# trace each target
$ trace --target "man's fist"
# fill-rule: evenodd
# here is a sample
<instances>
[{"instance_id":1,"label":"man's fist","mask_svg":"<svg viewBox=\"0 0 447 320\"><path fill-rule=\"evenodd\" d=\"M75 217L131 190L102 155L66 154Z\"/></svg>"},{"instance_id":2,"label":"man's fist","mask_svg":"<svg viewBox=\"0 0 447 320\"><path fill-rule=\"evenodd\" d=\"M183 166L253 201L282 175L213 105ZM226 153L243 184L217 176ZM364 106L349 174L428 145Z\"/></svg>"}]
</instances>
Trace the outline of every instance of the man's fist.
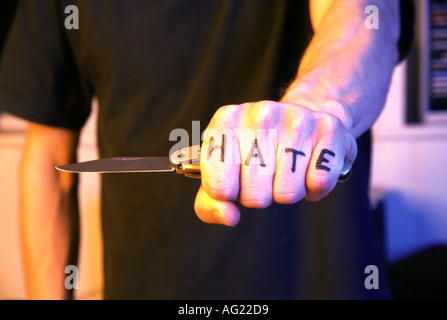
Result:
<instances>
[{"instance_id":1,"label":"man's fist","mask_svg":"<svg viewBox=\"0 0 447 320\"><path fill-rule=\"evenodd\" d=\"M219 223L233 226L238 223L240 214L235 202L239 201L243 206L255 208L264 208L270 205L273 201L284 204L293 204L305 198L311 201L317 201L328 195L335 186L346 161L353 163L357 153L357 147L355 139L345 127L339 119L327 113L314 111L303 106L269 101L225 106L220 108L213 117L204 134L201 152L201 163L202 185L196 197L195 209L199 218L208 223Z\"/></svg>"}]
</instances>

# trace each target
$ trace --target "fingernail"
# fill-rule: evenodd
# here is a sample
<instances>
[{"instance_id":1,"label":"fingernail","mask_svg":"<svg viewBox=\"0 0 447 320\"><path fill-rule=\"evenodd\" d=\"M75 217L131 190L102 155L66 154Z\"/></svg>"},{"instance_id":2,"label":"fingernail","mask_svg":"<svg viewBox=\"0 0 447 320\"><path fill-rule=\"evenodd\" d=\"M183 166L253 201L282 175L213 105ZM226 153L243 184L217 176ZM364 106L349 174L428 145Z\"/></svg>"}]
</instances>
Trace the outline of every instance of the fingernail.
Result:
<instances>
[{"instance_id":1,"label":"fingernail","mask_svg":"<svg viewBox=\"0 0 447 320\"><path fill-rule=\"evenodd\" d=\"M231 226L230 225L225 218L224 214L219 210L215 209L213 213L214 217L218 222L227 226Z\"/></svg>"}]
</instances>

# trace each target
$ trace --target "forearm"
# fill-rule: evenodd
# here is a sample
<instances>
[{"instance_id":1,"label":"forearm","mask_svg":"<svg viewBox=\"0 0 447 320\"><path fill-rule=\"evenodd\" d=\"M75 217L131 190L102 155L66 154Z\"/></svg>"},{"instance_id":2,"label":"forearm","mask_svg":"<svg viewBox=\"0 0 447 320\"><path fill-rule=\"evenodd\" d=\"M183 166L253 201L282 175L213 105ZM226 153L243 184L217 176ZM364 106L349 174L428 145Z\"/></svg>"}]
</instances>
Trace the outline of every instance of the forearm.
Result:
<instances>
[{"instance_id":1,"label":"forearm","mask_svg":"<svg viewBox=\"0 0 447 320\"><path fill-rule=\"evenodd\" d=\"M397 44L400 31L399 14L399 1L374 1L344 0L342 1L333 1L327 8L321 18L314 21L315 34L301 62L297 77L286 92L282 101L303 105L315 110L327 112L339 118L356 138L370 128L380 113L384 105L393 69L398 59L398 49ZM368 15L364 11L369 4L376 5L379 10L379 29L369 29L365 27L365 20Z\"/></svg>"},{"instance_id":2,"label":"forearm","mask_svg":"<svg viewBox=\"0 0 447 320\"><path fill-rule=\"evenodd\" d=\"M32 299L68 299L72 297L72 290L66 290L64 283L66 275L64 272L66 265L77 264L78 236L78 209L76 191L76 176L57 172L54 168L63 158L59 159L39 150L42 146L31 141L36 137L28 137L20 169L20 226L27 298Z\"/></svg>"}]
</instances>

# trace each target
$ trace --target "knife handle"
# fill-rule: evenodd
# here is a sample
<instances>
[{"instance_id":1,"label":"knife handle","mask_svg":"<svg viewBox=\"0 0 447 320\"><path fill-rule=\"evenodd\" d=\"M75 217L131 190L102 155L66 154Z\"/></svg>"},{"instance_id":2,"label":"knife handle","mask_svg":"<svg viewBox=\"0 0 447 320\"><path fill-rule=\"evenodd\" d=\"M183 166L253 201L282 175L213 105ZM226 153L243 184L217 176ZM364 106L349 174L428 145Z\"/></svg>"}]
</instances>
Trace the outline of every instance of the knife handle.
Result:
<instances>
[{"instance_id":1,"label":"knife handle","mask_svg":"<svg viewBox=\"0 0 447 320\"><path fill-rule=\"evenodd\" d=\"M176 171L179 174L183 174L187 177L192 178L201 178L200 161L200 147L201 146L197 145L186 148L180 149L172 154L170 157L171 162L175 165ZM352 172L352 164L346 160L343 168L339 177L338 182L343 182L347 180L350 176Z\"/></svg>"},{"instance_id":2,"label":"knife handle","mask_svg":"<svg viewBox=\"0 0 447 320\"><path fill-rule=\"evenodd\" d=\"M200 164L193 164L183 163L185 164L180 164L176 165L176 171L178 174L182 174L186 177L193 178L201 178Z\"/></svg>"},{"instance_id":3,"label":"knife handle","mask_svg":"<svg viewBox=\"0 0 447 320\"><path fill-rule=\"evenodd\" d=\"M171 154L170 161L175 165L176 173L185 175L185 177L194 178L201 178L200 163L200 145L195 145L197 146L193 146L186 148L182 148Z\"/></svg>"}]
</instances>

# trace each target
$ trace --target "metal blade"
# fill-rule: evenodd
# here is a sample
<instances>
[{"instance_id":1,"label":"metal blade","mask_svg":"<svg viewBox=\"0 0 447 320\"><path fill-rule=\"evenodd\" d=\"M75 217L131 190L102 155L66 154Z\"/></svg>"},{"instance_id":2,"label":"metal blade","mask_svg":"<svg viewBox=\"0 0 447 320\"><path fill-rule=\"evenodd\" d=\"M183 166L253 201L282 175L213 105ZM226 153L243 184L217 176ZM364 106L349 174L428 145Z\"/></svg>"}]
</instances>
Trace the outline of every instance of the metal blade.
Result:
<instances>
[{"instance_id":1,"label":"metal blade","mask_svg":"<svg viewBox=\"0 0 447 320\"><path fill-rule=\"evenodd\" d=\"M66 165L56 167L58 170L67 172L76 173L86 172L107 173L141 172L171 172L175 170L175 166L170 161L168 157L114 157L112 158L105 158Z\"/></svg>"}]
</instances>

